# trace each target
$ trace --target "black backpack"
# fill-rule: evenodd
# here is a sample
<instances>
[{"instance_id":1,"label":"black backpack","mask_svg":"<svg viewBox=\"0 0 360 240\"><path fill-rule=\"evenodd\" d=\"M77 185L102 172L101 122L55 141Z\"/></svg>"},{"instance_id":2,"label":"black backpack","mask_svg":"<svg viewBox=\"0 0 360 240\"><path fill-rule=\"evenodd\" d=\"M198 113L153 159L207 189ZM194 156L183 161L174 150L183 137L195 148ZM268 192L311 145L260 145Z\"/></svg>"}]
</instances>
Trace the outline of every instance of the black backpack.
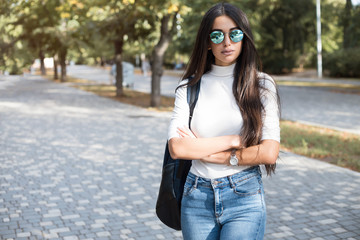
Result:
<instances>
[{"instance_id":1,"label":"black backpack","mask_svg":"<svg viewBox=\"0 0 360 240\"><path fill-rule=\"evenodd\" d=\"M159 219L167 226L176 230L181 230L181 203L183 192L185 182L189 171L191 166L191 160L172 159L170 155L167 142L166 144L163 163L162 173L162 177L158 196L156 204L156 213ZM190 112L189 119L189 129L193 113L198 97L200 89L200 79L196 85L192 86L188 86L187 91L187 101L189 105Z\"/></svg>"}]
</instances>

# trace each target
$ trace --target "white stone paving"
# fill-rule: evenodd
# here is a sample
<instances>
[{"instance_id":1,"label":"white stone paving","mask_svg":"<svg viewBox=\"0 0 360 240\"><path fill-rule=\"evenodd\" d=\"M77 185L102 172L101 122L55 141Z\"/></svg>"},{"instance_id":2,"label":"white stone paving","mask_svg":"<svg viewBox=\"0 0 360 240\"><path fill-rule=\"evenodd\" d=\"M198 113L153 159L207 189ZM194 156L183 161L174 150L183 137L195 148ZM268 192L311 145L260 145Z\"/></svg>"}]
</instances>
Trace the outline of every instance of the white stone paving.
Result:
<instances>
[{"instance_id":1,"label":"white stone paving","mask_svg":"<svg viewBox=\"0 0 360 240\"><path fill-rule=\"evenodd\" d=\"M181 239L181 232L173 231L162 224L156 217L154 208L161 174L162 157L170 114L154 112L127 105L34 76L0 78L0 239ZM360 239L360 174L355 172L318 161L288 153L282 153L276 175L272 177L264 177L268 214L266 239L305 239Z\"/></svg>"}]
</instances>

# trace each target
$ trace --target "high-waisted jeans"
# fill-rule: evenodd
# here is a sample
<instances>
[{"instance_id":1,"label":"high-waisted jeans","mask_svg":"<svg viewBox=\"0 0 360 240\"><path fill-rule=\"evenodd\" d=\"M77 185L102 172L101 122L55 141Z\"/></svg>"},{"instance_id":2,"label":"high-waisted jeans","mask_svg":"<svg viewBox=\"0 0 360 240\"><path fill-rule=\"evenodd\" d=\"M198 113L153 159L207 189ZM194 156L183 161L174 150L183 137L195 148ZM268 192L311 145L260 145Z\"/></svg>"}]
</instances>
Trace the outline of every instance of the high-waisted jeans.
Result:
<instances>
[{"instance_id":1,"label":"high-waisted jeans","mask_svg":"<svg viewBox=\"0 0 360 240\"><path fill-rule=\"evenodd\" d=\"M189 172L184 188L181 210L181 223L183 236L185 240L213 240L217 239L226 240L260 240L264 237L266 217L266 209L264 199L264 194L260 168L257 166L246 169L239 173L226 177L215 179L208 179L199 177Z\"/></svg>"}]
</instances>

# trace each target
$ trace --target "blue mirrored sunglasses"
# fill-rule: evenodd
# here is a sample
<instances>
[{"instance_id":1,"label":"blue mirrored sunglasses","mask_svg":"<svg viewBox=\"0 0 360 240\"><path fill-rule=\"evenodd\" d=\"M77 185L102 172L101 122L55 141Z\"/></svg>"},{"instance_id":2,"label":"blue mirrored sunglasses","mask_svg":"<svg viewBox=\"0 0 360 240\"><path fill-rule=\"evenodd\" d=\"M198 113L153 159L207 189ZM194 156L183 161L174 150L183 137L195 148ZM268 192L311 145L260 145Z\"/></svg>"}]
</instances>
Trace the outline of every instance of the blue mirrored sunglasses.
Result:
<instances>
[{"instance_id":1,"label":"blue mirrored sunglasses","mask_svg":"<svg viewBox=\"0 0 360 240\"><path fill-rule=\"evenodd\" d=\"M225 36L224 32L217 30L216 30L210 33L210 39L213 43L218 44L219 44L224 40ZM229 36L232 41L236 43L241 41L242 40L244 35L242 31L238 29L234 30L232 30L229 34Z\"/></svg>"}]
</instances>

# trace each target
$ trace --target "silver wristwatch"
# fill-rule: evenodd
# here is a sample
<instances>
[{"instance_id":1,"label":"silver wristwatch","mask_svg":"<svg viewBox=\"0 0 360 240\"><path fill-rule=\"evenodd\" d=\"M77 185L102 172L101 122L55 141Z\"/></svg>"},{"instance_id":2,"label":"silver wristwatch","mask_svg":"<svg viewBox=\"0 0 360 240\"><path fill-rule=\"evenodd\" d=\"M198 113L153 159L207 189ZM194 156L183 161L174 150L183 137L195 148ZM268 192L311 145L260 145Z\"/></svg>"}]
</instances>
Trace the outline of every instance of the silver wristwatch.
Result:
<instances>
[{"instance_id":1,"label":"silver wristwatch","mask_svg":"<svg viewBox=\"0 0 360 240\"><path fill-rule=\"evenodd\" d=\"M236 155L236 149L233 149L231 153L230 161L230 165L233 166L238 166L238 163L239 161Z\"/></svg>"}]
</instances>

